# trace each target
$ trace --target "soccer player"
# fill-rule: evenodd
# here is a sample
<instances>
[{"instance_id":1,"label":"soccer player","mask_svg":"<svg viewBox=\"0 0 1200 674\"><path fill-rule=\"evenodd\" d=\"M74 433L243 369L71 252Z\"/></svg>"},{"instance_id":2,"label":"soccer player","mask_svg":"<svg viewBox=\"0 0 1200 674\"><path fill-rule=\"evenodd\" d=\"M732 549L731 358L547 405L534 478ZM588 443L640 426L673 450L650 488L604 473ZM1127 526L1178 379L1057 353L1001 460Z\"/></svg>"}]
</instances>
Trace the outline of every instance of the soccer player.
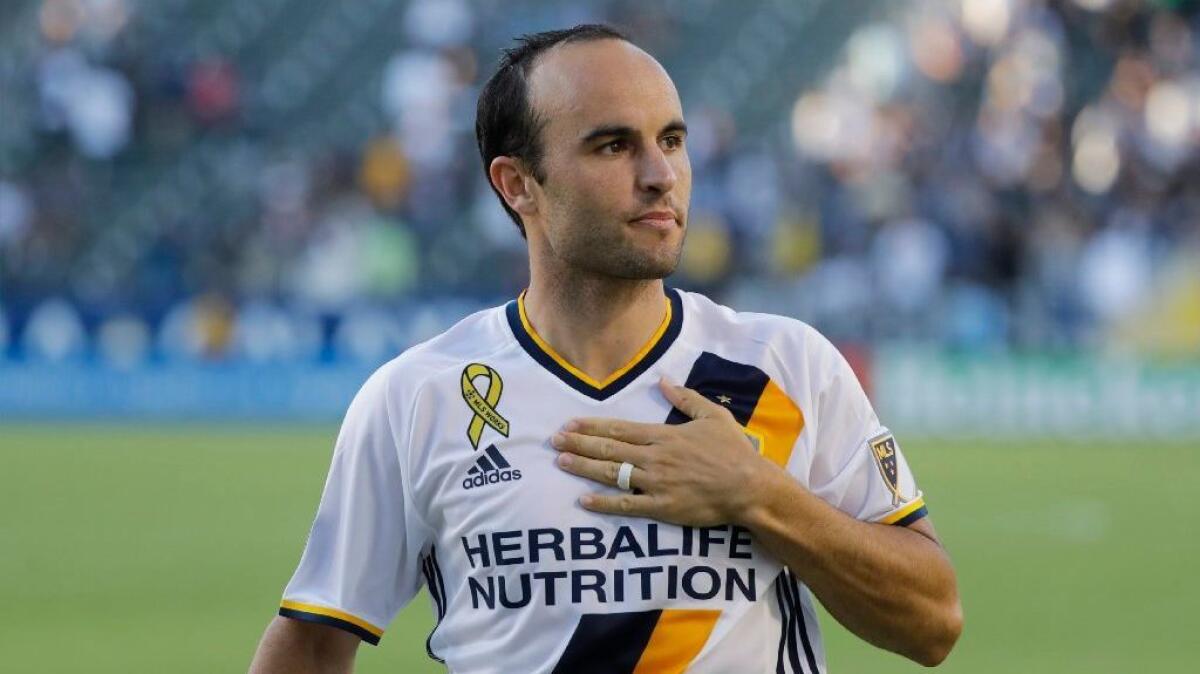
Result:
<instances>
[{"instance_id":1,"label":"soccer player","mask_svg":"<svg viewBox=\"0 0 1200 674\"><path fill-rule=\"evenodd\" d=\"M608 27L589 25L524 37L479 94L477 136L487 177L528 243L532 279L527 290L508 305L480 312L381 367L364 385L344 417L323 496L303 556L253 662L252 672L349 672L359 642L377 643L390 620L425 584L438 622L426 641L428 655L460 673L817 673L826 671L813 595L852 633L929 666L944 660L959 635L962 621L954 573L895 438L879 421L846 361L824 337L802 322L771 315L739 313L695 294L665 287L683 244L691 186L682 109L673 83L658 62Z\"/></svg>"}]
</instances>

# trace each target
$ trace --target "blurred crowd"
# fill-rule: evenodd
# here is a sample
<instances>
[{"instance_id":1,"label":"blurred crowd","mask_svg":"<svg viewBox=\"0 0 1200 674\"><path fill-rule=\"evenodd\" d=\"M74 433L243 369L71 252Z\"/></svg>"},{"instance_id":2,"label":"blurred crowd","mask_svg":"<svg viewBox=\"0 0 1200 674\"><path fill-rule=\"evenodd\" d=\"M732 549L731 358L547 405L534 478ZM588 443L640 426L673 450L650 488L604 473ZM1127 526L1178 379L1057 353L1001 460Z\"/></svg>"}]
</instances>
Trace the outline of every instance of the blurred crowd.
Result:
<instances>
[{"instance_id":1,"label":"blurred crowd","mask_svg":"<svg viewBox=\"0 0 1200 674\"><path fill-rule=\"evenodd\" d=\"M574 1L551 3L449 0L243 1L29 0L0 9L0 359L95 359L124 366L157 359L381 360L472 311L514 297L528 279L523 242L485 182L472 132L477 90L512 35L585 21L613 21L658 56L676 76L687 116L694 185L687 246L673 286L703 291L738 308L796 315L843 342L927 344L954 348L1111 349L1182 355L1200 355L1200 22L1192 2L1101 0L921 0L897 4L805 2L816 32L830 12L860 12L818 75L753 126L736 114L746 102L704 97L696 30L717 31L735 3L761 14L788 3ZM805 41L807 33L781 27L781 39Z\"/></svg>"}]
</instances>

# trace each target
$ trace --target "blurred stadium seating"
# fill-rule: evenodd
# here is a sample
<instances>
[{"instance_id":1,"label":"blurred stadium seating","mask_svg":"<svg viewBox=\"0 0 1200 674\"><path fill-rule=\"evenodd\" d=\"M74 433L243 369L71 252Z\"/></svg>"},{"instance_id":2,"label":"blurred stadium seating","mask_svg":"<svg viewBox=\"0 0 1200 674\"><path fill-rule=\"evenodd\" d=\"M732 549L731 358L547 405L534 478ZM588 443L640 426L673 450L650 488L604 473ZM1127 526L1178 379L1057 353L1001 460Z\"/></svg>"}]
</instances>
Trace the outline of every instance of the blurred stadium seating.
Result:
<instances>
[{"instance_id":1,"label":"blurred stadium seating","mask_svg":"<svg viewBox=\"0 0 1200 674\"><path fill-rule=\"evenodd\" d=\"M339 3L304 0L15 0L0 7L0 369L8 382L0 410L22 415L150 412L143 394L166 369L222 377L249 400L287 398L285 389L261 396L259 367L291 372L292 383L319 371L349 387L370 368L470 311L515 296L526 280L524 245L484 182L473 138L474 98L502 48L516 34L588 20L615 21L665 63L685 100L695 181L688 247L673 285L706 292L737 307L797 316L869 357L880 398L916 423L951 408L981 422L995 376L1011 383L1015 409L1045 410L1036 393L1059 384L1087 399L1055 416L1106 420L1112 400L1137 399L1132 409L1164 409L1169 432L1200 431L1200 244L1200 24L1192 2L960 0L730 3L718 2L379 0ZM338 413L348 392L331 383L329 400L294 407L180 404L173 411ZM1088 375L1116 356L1128 376L1097 381ZM1068 352L1073 361L1049 373L1038 365ZM934 393L912 396L923 381Z\"/></svg>"}]
</instances>

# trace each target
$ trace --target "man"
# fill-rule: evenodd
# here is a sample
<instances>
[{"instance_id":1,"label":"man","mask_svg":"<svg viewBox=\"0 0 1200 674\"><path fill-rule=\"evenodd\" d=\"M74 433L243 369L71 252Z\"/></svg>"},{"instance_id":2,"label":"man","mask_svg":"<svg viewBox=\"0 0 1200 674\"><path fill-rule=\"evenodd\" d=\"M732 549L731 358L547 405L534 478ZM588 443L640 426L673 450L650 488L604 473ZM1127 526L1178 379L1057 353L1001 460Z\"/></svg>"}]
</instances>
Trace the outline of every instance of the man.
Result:
<instances>
[{"instance_id":1,"label":"man","mask_svg":"<svg viewBox=\"0 0 1200 674\"><path fill-rule=\"evenodd\" d=\"M518 301L468 317L442 335L407 351L372 376L349 407L305 553L252 665L252 672L349 672L359 640L377 643L385 626L425 582L438 620L426 650L456 673L600 672L824 673L825 660L810 592L847 628L872 643L931 666L945 658L962 629L955 577L896 441L878 421L852 372L833 346L805 324L776 316L736 313L696 294L663 288L682 250L691 185L681 107L671 79L654 59L605 26L583 26L525 37L480 94L476 133L490 182L528 242L532 281Z\"/></svg>"}]
</instances>

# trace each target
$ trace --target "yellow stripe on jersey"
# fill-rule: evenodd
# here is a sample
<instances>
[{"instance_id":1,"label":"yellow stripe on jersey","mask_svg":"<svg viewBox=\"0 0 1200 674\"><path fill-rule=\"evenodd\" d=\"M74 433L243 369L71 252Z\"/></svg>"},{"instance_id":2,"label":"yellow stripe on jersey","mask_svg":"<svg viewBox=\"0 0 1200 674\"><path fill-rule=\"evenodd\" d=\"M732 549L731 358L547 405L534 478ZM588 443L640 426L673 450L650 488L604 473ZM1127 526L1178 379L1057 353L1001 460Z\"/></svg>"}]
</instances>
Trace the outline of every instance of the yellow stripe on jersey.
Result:
<instances>
[{"instance_id":1,"label":"yellow stripe on jersey","mask_svg":"<svg viewBox=\"0 0 1200 674\"><path fill-rule=\"evenodd\" d=\"M698 610L664 609L632 674L678 674L684 671L702 649L721 614L720 610Z\"/></svg>"},{"instance_id":2,"label":"yellow stripe on jersey","mask_svg":"<svg viewBox=\"0 0 1200 674\"><path fill-rule=\"evenodd\" d=\"M666 306L664 319L645 345L635 354L629 362L602 381L596 380L574 366L556 352L534 329L528 319L525 308L525 291L518 296L518 306L521 322L526 332L539 348L568 372L593 388L602 389L615 381L638 364L658 343L669 327L672 317L672 307L669 298L664 299Z\"/></svg>"},{"instance_id":3,"label":"yellow stripe on jersey","mask_svg":"<svg viewBox=\"0 0 1200 674\"><path fill-rule=\"evenodd\" d=\"M336 609L316 605L285 600L280 603L282 608L339 619L357 626L378 637L382 636L384 630L360 618Z\"/></svg>"},{"instance_id":4,"label":"yellow stripe on jersey","mask_svg":"<svg viewBox=\"0 0 1200 674\"><path fill-rule=\"evenodd\" d=\"M925 503L922 497L918 496L916 499L899 510L894 512L879 520L878 523L885 524L893 524L901 520L905 517L923 507Z\"/></svg>"},{"instance_id":5,"label":"yellow stripe on jersey","mask_svg":"<svg viewBox=\"0 0 1200 674\"><path fill-rule=\"evenodd\" d=\"M786 467L795 443L805 424L802 412L780 387L769 379L757 402L751 417L746 426L747 431L760 440L760 451L763 456L782 467Z\"/></svg>"}]
</instances>

